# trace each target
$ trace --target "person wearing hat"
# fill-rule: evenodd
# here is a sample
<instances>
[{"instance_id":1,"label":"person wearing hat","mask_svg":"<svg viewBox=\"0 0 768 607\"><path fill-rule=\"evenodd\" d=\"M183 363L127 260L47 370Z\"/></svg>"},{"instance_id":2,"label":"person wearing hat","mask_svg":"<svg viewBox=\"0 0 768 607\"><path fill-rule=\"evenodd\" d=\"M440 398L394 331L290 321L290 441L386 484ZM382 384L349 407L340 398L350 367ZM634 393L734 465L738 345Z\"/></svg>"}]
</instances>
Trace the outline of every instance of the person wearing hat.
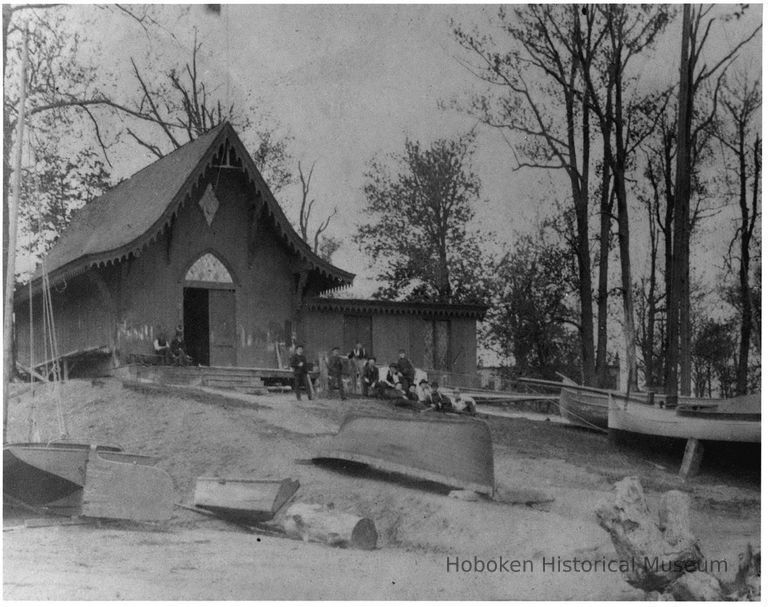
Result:
<instances>
[{"instance_id":1,"label":"person wearing hat","mask_svg":"<svg viewBox=\"0 0 768 607\"><path fill-rule=\"evenodd\" d=\"M454 410L450 400L439 392L439 387L438 383L433 381L431 384L431 391L426 402L426 404L438 411L445 412L453 411Z\"/></svg>"},{"instance_id":2,"label":"person wearing hat","mask_svg":"<svg viewBox=\"0 0 768 607\"><path fill-rule=\"evenodd\" d=\"M328 362L329 386L329 391L332 389L338 389L342 401L346 400L346 398L343 381L344 361L342 358L338 347L333 347L332 350L331 356Z\"/></svg>"},{"instance_id":3,"label":"person wearing hat","mask_svg":"<svg viewBox=\"0 0 768 607\"><path fill-rule=\"evenodd\" d=\"M422 403L426 403L429 397L430 393L430 388L429 383L425 378L419 381L417 388L418 400Z\"/></svg>"},{"instance_id":4,"label":"person wearing hat","mask_svg":"<svg viewBox=\"0 0 768 607\"><path fill-rule=\"evenodd\" d=\"M294 387L297 399L301 401L301 389L306 388L309 400L313 399L309 375L309 370L306 358L303 345L297 345L295 351L290 360L290 365L293 370L294 376Z\"/></svg>"}]
</instances>

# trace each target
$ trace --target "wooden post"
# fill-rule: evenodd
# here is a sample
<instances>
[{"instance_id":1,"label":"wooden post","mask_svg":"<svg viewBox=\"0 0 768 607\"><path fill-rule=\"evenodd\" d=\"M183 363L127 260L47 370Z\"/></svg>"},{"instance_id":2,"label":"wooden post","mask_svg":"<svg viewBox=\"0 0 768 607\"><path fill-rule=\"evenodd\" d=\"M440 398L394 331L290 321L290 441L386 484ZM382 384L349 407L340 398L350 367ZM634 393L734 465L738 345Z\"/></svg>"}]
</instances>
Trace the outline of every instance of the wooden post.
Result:
<instances>
[{"instance_id":1,"label":"wooden post","mask_svg":"<svg viewBox=\"0 0 768 607\"><path fill-rule=\"evenodd\" d=\"M683 459L679 474L684 480L694 476L698 473L701 461L703 457L704 449L703 443L699 439L689 438L687 442Z\"/></svg>"}]
</instances>

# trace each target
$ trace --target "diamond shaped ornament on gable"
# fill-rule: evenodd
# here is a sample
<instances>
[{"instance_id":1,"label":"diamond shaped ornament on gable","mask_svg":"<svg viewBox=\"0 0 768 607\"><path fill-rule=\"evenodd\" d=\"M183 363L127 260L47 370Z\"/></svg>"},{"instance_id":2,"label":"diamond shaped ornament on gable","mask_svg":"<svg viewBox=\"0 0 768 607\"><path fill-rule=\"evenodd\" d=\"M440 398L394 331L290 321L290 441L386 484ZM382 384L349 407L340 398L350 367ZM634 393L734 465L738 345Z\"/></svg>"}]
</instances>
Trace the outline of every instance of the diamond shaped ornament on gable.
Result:
<instances>
[{"instance_id":1,"label":"diamond shaped ornament on gable","mask_svg":"<svg viewBox=\"0 0 768 607\"><path fill-rule=\"evenodd\" d=\"M199 201L199 205L202 210L208 224L210 227L216 213L220 206L220 204L210 183L206 189Z\"/></svg>"}]
</instances>

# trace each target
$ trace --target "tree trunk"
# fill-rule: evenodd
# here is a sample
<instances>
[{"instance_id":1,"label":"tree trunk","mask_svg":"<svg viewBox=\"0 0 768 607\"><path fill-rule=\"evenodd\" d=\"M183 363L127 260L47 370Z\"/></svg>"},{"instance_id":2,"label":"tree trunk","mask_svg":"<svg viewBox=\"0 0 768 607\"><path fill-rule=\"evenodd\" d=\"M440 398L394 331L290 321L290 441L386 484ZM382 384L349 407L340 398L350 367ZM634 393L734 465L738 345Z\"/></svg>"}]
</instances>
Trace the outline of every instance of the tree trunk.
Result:
<instances>
[{"instance_id":1,"label":"tree trunk","mask_svg":"<svg viewBox=\"0 0 768 607\"><path fill-rule=\"evenodd\" d=\"M655 222L655 215L654 208L649 205L650 258L650 271L648 293L648 312L645 342L642 346L646 372L645 382L647 386L658 386L658 379L656 371L656 362L654 358L654 341L656 321L656 289L657 277L656 266L658 251L658 234ZM659 202L657 194L651 204L658 206Z\"/></svg>"},{"instance_id":2,"label":"tree trunk","mask_svg":"<svg viewBox=\"0 0 768 607\"><path fill-rule=\"evenodd\" d=\"M675 187L674 233L670 281L668 295L668 334L665 375L665 388L668 395L678 394L678 364L683 356L681 338L683 320L688 320L688 315L681 315L682 309L686 306L685 295L687 290L684 286L688 276L685 251L688 241L686 234L689 222L688 211L690 192L690 114L690 80L689 49L691 26L691 8L688 4L684 5L681 51L680 84L678 109L676 174Z\"/></svg>"},{"instance_id":3,"label":"tree trunk","mask_svg":"<svg viewBox=\"0 0 768 607\"><path fill-rule=\"evenodd\" d=\"M579 288L582 358L582 365L583 381L585 385L593 386L595 382L595 369L592 300L592 283L589 244L588 215L588 204L586 192L581 192L579 196L582 200L576 203L577 243L577 254L579 278Z\"/></svg>"},{"instance_id":4,"label":"tree trunk","mask_svg":"<svg viewBox=\"0 0 768 607\"><path fill-rule=\"evenodd\" d=\"M744 130L740 128L739 155L740 187L739 200L741 215L740 261L739 270L741 310L739 352L736 379L736 395L747 394L748 365L751 335L752 315L752 299L749 278L750 256L750 244L752 233L750 212L747 202L747 178L745 140ZM754 154L755 172L753 190L753 206L756 210L757 196L757 185L759 177L759 139L755 140Z\"/></svg>"},{"instance_id":5,"label":"tree trunk","mask_svg":"<svg viewBox=\"0 0 768 607\"><path fill-rule=\"evenodd\" d=\"M611 220L612 204L613 200L610 191L610 168L608 160L610 151L605 149L610 147L610 142L606 141L604 133L604 158L601 188L600 212L599 269L597 303L598 307L597 316L597 352L596 357L598 387L607 387L607 323L608 301L608 265L610 250Z\"/></svg>"}]
</instances>

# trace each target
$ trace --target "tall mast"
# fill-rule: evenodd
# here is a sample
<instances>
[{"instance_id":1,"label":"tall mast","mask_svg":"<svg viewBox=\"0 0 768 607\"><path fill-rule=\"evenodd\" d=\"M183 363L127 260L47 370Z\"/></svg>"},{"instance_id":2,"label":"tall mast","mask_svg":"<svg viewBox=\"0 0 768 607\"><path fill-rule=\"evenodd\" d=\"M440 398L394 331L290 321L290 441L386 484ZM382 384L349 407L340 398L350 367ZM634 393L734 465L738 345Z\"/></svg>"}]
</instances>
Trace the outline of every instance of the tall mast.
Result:
<instances>
[{"instance_id":1,"label":"tall mast","mask_svg":"<svg viewBox=\"0 0 768 607\"><path fill-rule=\"evenodd\" d=\"M3 385L3 443L7 442L8 410L9 383L14 371L13 350L13 305L15 281L15 265L18 209L21 191L21 171L25 114L26 88L26 71L28 59L28 47L27 30L26 25L23 30L23 43L22 60L20 72L20 93L16 135L16 152L12 185L12 193L9 205L8 256L4 308L4 359L5 363Z\"/></svg>"}]
</instances>

